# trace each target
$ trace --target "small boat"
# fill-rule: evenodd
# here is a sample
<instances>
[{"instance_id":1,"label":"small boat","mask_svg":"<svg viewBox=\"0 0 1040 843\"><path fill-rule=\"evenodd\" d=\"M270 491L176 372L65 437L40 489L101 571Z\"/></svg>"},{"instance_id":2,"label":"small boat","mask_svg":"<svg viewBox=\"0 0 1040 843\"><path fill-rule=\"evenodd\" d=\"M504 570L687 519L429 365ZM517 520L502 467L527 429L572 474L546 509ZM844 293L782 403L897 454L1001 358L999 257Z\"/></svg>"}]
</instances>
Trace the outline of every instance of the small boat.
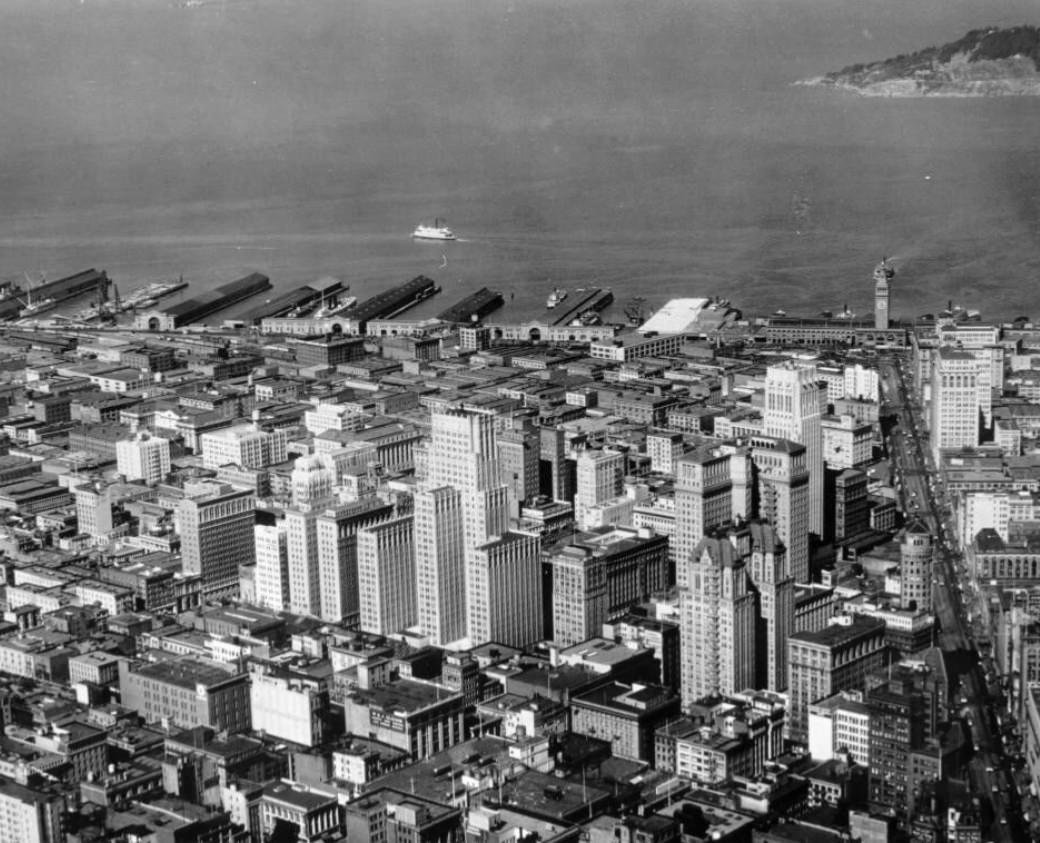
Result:
<instances>
[{"instance_id":1,"label":"small boat","mask_svg":"<svg viewBox=\"0 0 1040 843\"><path fill-rule=\"evenodd\" d=\"M546 306L548 309L552 309L558 306L567 298L568 294L567 290L562 288L557 287L551 292L546 301Z\"/></svg>"},{"instance_id":2,"label":"small boat","mask_svg":"<svg viewBox=\"0 0 1040 843\"><path fill-rule=\"evenodd\" d=\"M413 239L419 239L443 241L452 241L456 240L456 236L452 230L443 224L441 220L437 217L433 225L420 224L412 233Z\"/></svg>"}]
</instances>

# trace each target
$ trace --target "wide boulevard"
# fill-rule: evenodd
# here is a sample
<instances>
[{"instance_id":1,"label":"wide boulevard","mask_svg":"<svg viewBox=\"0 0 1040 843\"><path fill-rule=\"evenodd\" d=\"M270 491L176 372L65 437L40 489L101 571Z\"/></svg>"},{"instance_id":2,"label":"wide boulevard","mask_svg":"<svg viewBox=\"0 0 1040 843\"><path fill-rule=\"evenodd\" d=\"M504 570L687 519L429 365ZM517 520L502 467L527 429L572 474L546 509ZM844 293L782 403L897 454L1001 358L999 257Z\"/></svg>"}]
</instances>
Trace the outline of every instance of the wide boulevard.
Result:
<instances>
[{"instance_id":1,"label":"wide boulevard","mask_svg":"<svg viewBox=\"0 0 1040 843\"><path fill-rule=\"evenodd\" d=\"M993 716L999 702L991 697L984 673L995 674L987 656L980 655L980 648L988 648L988 642L979 638L987 633L978 625L977 586L969 576L961 553L957 549L956 527L942 481L929 448L925 418L911 382L909 364L899 357L882 360L880 369L885 413L894 420L888 438L889 454L901 492L902 506L909 519L918 517L936 539L933 601L940 627L939 644L948 654L955 691L950 703L950 716L961 718L970 731L972 755L967 772L971 791L992 802L992 816L983 811L983 840L1009 842L1030 839L1022 823L1019 802L999 735L994 730Z\"/></svg>"}]
</instances>

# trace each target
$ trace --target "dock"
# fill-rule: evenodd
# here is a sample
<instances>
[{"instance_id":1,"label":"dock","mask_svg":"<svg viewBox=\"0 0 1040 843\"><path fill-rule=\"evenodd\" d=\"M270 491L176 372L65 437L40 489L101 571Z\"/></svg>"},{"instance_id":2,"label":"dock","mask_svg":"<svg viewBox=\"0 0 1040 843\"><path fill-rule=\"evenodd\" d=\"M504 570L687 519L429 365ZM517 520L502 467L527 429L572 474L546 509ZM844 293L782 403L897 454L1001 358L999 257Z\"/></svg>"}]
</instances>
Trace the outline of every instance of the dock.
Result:
<instances>
[{"instance_id":1,"label":"dock","mask_svg":"<svg viewBox=\"0 0 1040 843\"><path fill-rule=\"evenodd\" d=\"M97 301L106 302L111 282L105 271L92 268L52 282L43 282L29 290L18 287L10 287L6 296L0 300L0 319L17 319L25 306L30 294L33 300L39 302L50 299L56 304L60 304L70 299L89 293L95 293Z\"/></svg>"},{"instance_id":2,"label":"dock","mask_svg":"<svg viewBox=\"0 0 1040 843\"><path fill-rule=\"evenodd\" d=\"M474 293L464 298L438 315L439 319L446 322L463 323L476 322L503 305L504 300L501 292L484 287Z\"/></svg>"},{"instance_id":3,"label":"dock","mask_svg":"<svg viewBox=\"0 0 1040 843\"><path fill-rule=\"evenodd\" d=\"M270 288L271 284L269 277L260 273L253 273L240 279L203 292L196 296L178 303L163 311L163 315L169 324L161 326L165 329L182 327L201 320L219 311ZM161 321L156 317L156 330Z\"/></svg>"},{"instance_id":4,"label":"dock","mask_svg":"<svg viewBox=\"0 0 1040 843\"><path fill-rule=\"evenodd\" d=\"M550 323L557 326L566 325L586 312L591 310L598 312L604 309L613 302L613 294L610 290L599 288L587 288L584 292L578 293L573 304L558 314L553 313L549 318Z\"/></svg>"},{"instance_id":5,"label":"dock","mask_svg":"<svg viewBox=\"0 0 1040 843\"><path fill-rule=\"evenodd\" d=\"M380 293L345 310L340 316L359 322L359 332L364 333L366 323L371 319L392 318L441 291L434 281L424 276L419 276L409 281Z\"/></svg>"},{"instance_id":6,"label":"dock","mask_svg":"<svg viewBox=\"0 0 1040 843\"><path fill-rule=\"evenodd\" d=\"M259 324L266 318L303 315L304 310L317 308L325 297L332 299L345 289L341 281L333 278L323 278L299 287L275 297L251 309L241 316L241 321L249 326Z\"/></svg>"}]
</instances>

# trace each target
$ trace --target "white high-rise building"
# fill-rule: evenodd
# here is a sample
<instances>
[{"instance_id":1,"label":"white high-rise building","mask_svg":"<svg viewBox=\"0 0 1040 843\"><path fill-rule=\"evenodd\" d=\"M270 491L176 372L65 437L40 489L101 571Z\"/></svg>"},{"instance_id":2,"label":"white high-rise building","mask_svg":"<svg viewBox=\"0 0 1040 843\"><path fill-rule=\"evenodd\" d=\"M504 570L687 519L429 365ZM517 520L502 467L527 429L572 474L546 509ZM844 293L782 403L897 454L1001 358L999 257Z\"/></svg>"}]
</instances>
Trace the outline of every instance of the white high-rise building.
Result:
<instances>
[{"instance_id":1,"label":"white high-rise building","mask_svg":"<svg viewBox=\"0 0 1040 843\"><path fill-rule=\"evenodd\" d=\"M321 593L319 575L319 559L316 523L318 512L290 509L285 511L284 520L287 537L287 550L289 581L289 610L296 613L317 616L321 614Z\"/></svg>"},{"instance_id":2,"label":"white high-rise building","mask_svg":"<svg viewBox=\"0 0 1040 843\"><path fill-rule=\"evenodd\" d=\"M939 465L941 450L977 446L980 440L981 407L978 386L980 363L971 352L958 350L950 347L940 347L934 355L931 388L930 438L934 461Z\"/></svg>"},{"instance_id":3,"label":"white high-rise building","mask_svg":"<svg viewBox=\"0 0 1040 843\"><path fill-rule=\"evenodd\" d=\"M280 520L274 525L256 525L254 529L256 552L255 587L257 604L279 611L289 608L290 583L289 579L288 538L284 521Z\"/></svg>"},{"instance_id":4,"label":"white high-rise building","mask_svg":"<svg viewBox=\"0 0 1040 843\"><path fill-rule=\"evenodd\" d=\"M465 636L483 636L488 631L508 627L496 614L502 600L509 599L518 608L540 606L540 578L527 576L529 569L541 567L526 555L526 541L509 534L508 487L502 483L492 415L472 411L450 410L434 413L422 484L415 497L416 570L420 628L437 644L446 644ZM518 568L505 574L502 562ZM527 632L518 628L509 635L520 636Z\"/></svg>"},{"instance_id":5,"label":"white high-rise building","mask_svg":"<svg viewBox=\"0 0 1040 843\"><path fill-rule=\"evenodd\" d=\"M357 536L357 552L359 588L364 597L360 602L360 624L362 630L379 634L395 633L415 624L417 619L416 598L414 518L410 515L358 530Z\"/></svg>"},{"instance_id":6,"label":"white high-rise building","mask_svg":"<svg viewBox=\"0 0 1040 843\"><path fill-rule=\"evenodd\" d=\"M789 363L768 367L765 382L765 395L763 419L765 435L780 438L787 438L806 447L806 464L809 474L809 530L822 537L824 526L824 468L821 421L825 406L825 390L817 383L815 366L798 366Z\"/></svg>"},{"instance_id":7,"label":"white high-rise building","mask_svg":"<svg viewBox=\"0 0 1040 843\"><path fill-rule=\"evenodd\" d=\"M414 498L416 583L418 626L434 645L442 645L464 638L467 633L466 610L466 569L462 497L458 490L450 487L418 490Z\"/></svg>"},{"instance_id":8,"label":"white high-rise building","mask_svg":"<svg viewBox=\"0 0 1040 843\"><path fill-rule=\"evenodd\" d=\"M167 439L151 436L145 432L141 432L134 439L118 441L116 445L117 463L118 472L128 480L141 480L149 484L161 482L171 469L170 443Z\"/></svg>"}]
</instances>

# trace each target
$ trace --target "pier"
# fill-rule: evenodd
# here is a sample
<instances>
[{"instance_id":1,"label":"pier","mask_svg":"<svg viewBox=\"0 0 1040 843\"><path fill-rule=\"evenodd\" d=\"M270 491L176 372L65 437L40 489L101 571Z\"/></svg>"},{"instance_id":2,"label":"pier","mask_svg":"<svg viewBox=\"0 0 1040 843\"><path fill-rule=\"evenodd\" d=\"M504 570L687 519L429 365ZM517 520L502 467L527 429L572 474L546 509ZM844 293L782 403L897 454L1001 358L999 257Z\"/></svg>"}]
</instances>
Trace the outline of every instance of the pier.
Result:
<instances>
[{"instance_id":1,"label":"pier","mask_svg":"<svg viewBox=\"0 0 1040 843\"><path fill-rule=\"evenodd\" d=\"M269 277L260 273L254 273L240 279L203 292L196 296L176 304L165 310L150 311L138 317L138 321L143 320L145 328L151 330L164 330L182 327L201 320L219 311L270 288L271 284Z\"/></svg>"},{"instance_id":2,"label":"pier","mask_svg":"<svg viewBox=\"0 0 1040 843\"><path fill-rule=\"evenodd\" d=\"M554 314L549 317L550 324L558 326L566 325L586 312L590 310L598 312L604 309L613 302L613 293L609 290L598 288L589 288L582 292L578 293L576 299L572 305L558 315Z\"/></svg>"},{"instance_id":3,"label":"pier","mask_svg":"<svg viewBox=\"0 0 1040 843\"><path fill-rule=\"evenodd\" d=\"M96 293L97 301L107 301L109 288L111 282L105 271L92 268L52 282L44 282L30 289L23 289L19 287L8 288L8 295L0 300L0 319L17 319L31 297L34 302L43 302L49 299L58 304L87 293Z\"/></svg>"},{"instance_id":4,"label":"pier","mask_svg":"<svg viewBox=\"0 0 1040 843\"><path fill-rule=\"evenodd\" d=\"M439 314L437 318L446 322L461 323L475 322L502 306L504 302L502 293L484 287L455 304Z\"/></svg>"},{"instance_id":5,"label":"pier","mask_svg":"<svg viewBox=\"0 0 1040 843\"><path fill-rule=\"evenodd\" d=\"M432 280L424 276L418 276L410 281L374 296L349 308L341 314L343 318L358 322L360 333L364 333L366 323L370 320L380 318L392 318L404 312L424 300L436 294L440 289Z\"/></svg>"},{"instance_id":6,"label":"pier","mask_svg":"<svg viewBox=\"0 0 1040 843\"><path fill-rule=\"evenodd\" d=\"M345 290L339 279L324 278L317 281L306 284L275 297L251 309L241 316L241 321L248 325L260 324L263 319L299 315L302 309L318 307L325 298L332 299Z\"/></svg>"}]
</instances>

